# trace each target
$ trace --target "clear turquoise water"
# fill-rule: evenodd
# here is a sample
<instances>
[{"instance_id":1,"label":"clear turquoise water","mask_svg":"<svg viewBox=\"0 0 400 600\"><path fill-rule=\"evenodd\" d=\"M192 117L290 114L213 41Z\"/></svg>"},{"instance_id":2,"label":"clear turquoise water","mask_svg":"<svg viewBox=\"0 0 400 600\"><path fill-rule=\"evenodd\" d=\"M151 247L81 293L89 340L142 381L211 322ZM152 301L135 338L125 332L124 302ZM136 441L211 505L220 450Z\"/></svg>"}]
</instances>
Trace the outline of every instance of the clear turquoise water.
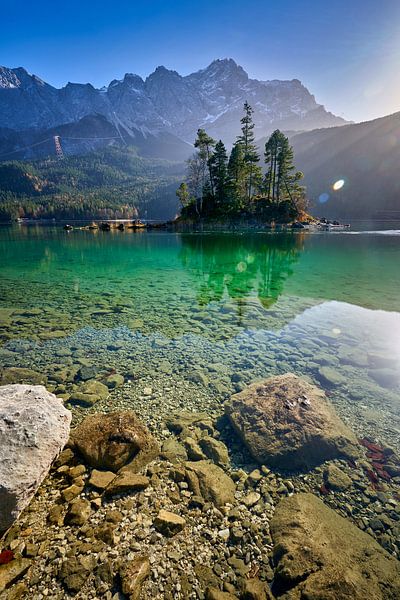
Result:
<instances>
[{"instance_id":1,"label":"clear turquoise water","mask_svg":"<svg viewBox=\"0 0 400 600\"><path fill-rule=\"evenodd\" d=\"M221 403L228 394L257 379L289 371L309 377L327 390L344 418L351 421L361 434L376 431L390 443L399 444L400 338L400 239L399 230L335 233L172 234L168 233L64 231L59 227L16 226L0 228L0 366L26 366L50 374L56 365L70 365L83 359L147 382L162 390L182 386L178 405L185 405L195 395ZM127 403L135 391L125 393Z\"/></svg>"}]
</instances>

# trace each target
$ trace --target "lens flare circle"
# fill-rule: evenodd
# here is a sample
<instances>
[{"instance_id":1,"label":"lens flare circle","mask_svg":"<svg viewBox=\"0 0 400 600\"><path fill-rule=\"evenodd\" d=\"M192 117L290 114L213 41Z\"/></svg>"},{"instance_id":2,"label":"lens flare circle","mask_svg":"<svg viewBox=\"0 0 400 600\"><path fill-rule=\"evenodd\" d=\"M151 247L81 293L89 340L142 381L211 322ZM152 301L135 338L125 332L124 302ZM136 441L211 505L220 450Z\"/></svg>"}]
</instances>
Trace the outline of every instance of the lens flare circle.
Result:
<instances>
[{"instance_id":1,"label":"lens flare circle","mask_svg":"<svg viewBox=\"0 0 400 600\"><path fill-rule=\"evenodd\" d=\"M342 189L343 188L345 184L345 180L343 179L339 179L333 184L332 188L334 191L338 191Z\"/></svg>"},{"instance_id":2,"label":"lens flare circle","mask_svg":"<svg viewBox=\"0 0 400 600\"><path fill-rule=\"evenodd\" d=\"M319 199L319 203L323 204L327 202L329 200L330 196L328 193L324 192L325 193L320 194Z\"/></svg>"}]
</instances>

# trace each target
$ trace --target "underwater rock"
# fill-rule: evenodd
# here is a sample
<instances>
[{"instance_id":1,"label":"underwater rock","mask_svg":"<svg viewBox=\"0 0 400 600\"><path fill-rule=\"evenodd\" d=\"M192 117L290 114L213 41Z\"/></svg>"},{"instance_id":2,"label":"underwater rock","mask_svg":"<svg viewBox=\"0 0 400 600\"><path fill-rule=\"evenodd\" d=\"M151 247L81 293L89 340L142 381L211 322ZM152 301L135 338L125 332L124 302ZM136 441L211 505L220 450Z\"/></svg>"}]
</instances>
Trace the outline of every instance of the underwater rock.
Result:
<instances>
[{"instance_id":1,"label":"underwater rock","mask_svg":"<svg viewBox=\"0 0 400 600\"><path fill-rule=\"evenodd\" d=\"M393 369L387 368L380 368L378 369L371 369L369 372L370 377L380 385L385 388L394 388L399 385L400 381L400 377L398 371Z\"/></svg>"},{"instance_id":2,"label":"underwater rock","mask_svg":"<svg viewBox=\"0 0 400 600\"><path fill-rule=\"evenodd\" d=\"M155 439L133 411L122 411L105 414L99 413L88 416L71 433L70 446L81 453L89 465L96 468L110 470L117 473L123 466L133 472L137 472L144 466L158 455L159 451L158 445Z\"/></svg>"},{"instance_id":3,"label":"underwater rock","mask_svg":"<svg viewBox=\"0 0 400 600\"><path fill-rule=\"evenodd\" d=\"M226 412L235 430L252 455L259 463L282 469L308 469L329 459L344 457L354 460L361 455L355 434L341 421L322 390L293 374L289 374L274 377L250 385L241 392L232 396L225 406Z\"/></svg>"},{"instance_id":4,"label":"underwater rock","mask_svg":"<svg viewBox=\"0 0 400 600\"><path fill-rule=\"evenodd\" d=\"M193 427L197 427L208 432L210 434L212 434L214 430L212 421L209 415L205 412L197 412L183 411L167 418L166 425L169 430L179 435L182 440L190 435L190 429Z\"/></svg>"},{"instance_id":5,"label":"underwater rock","mask_svg":"<svg viewBox=\"0 0 400 600\"><path fill-rule=\"evenodd\" d=\"M115 373L114 373L105 378L104 381L105 385L110 389L113 389L118 388L123 386L125 381L123 376L119 374Z\"/></svg>"},{"instance_id":6,"label":"underwater rock","mask_svg":"<svg viewBox=\"0 0 400 600\"><path fill-rule=\"evenodd\" d=\"M107 398L109 391L107 386L100 382L95 380L88 380L80 385L77 391L74 392L70 395L69 402L81 405L85 407L89 407L101 400Z\"/></svg>"},{"instance_id":7,"label":"underwater rock","mask_svg":"<svg viewBox=\"0 0 400 600\"><path fill-rule=\"evenodd\" d=\"M76 376L78 380L86 381L91 379L95 379L99 372L99 368L97 366L93 365L83 365L79 370Z\"/></svg>"},{"instance_id":8,"label":"underwater rock","mask_svg":"<svg viewBox=\"0 0 400 600\"><path fill-rule=\"evenodd\" d=\"M229 459L228 450L226 446L222 441L214 439L210 436L206 436L198 441L201 448L207 457L217 464L221 466L227 466L229 463Z\"/></svg>"},{"instance_id":9,"label":"underwater rock","mask_svg":"<svg viewBox=\"0 0 400 600\"><path fill-rule=\"evenodd\" d=\"M400 563L387 552L370 536L328 507L314 495L309 493L302 493L280 500L271 523L271 531L274 544L274 559L276 567L273 590L275 594L295 600L303 598L317 598L321 600L349 600L364 600L369 597L378 600L394 600L400 597Z\"/></svg>"},{"instance_id":10,"label":"underwater rock","mask_svg":"<svg viewBox=\"0 0 400 600\"><path fill-rule=\"evenodd\" d=\"M350 477L343 471L335 465L328 465L323 474L325 482L328 488L334 491L344 491L351 487L352 481Z\"/></svg>"},{"instance_id":11,"label":"underwater rock","mask_svg":"<svg viewBox=\"0 0 400 600\"><path fill-rule=\"evenodd\" d=\"M164 442L162 446L162 455L166 458L171 461L182 460L187 460L188 458L187 453L184 446L175 438L171 437Z\"/></svg>"},{"instance_id":12,"label":"underwater rock","mask_svg":"<svg viewBox=\"0 0 400 600\"><path fill-rule=\"evenodd\" d=\"M346 382L346 378L335 369L331 367L327 366L323 366L318 369L319 378L321 382L330 386L338 386L343 384Z\"/></svg>"},{"instance_id":13,"label":"underwater rock","mask_svg":"<svg viewBox=\"0 0 400 600\"><path fill-rule=\"evenodd\" d=\"M189 487L196 496L201 496L207 501L213 502L217 506L222 506L228 503L234 504L235 485L233 481L221 468L214 464L207 461L198 461L196 462L189 462L185 463Z\"/></svg>"},{"instance_id":14,"label":"underwater rock","mask_svg":"<svg viewBox=\"0 0 400 600\"><path fill-rule=\"evenodd\" d=\"M20 384L24 383L32 385L46 385L47 381L47 376L27 368L13 367L3 369L0 373L0 385Z\"/></svg>"},{"instance_id":15,"label":"underwater rock","mask_svg":"<svg viewBox=\"0 0 400 600\"><path fill-rule=\"evenodd\" d=\"M63 405L61 401L42 386L17 385L0 386L0 531L7 529L29 503L40 484L46 476L53 461L63 448L68 439L72 414Z\"/></svg>"}]
</instances>

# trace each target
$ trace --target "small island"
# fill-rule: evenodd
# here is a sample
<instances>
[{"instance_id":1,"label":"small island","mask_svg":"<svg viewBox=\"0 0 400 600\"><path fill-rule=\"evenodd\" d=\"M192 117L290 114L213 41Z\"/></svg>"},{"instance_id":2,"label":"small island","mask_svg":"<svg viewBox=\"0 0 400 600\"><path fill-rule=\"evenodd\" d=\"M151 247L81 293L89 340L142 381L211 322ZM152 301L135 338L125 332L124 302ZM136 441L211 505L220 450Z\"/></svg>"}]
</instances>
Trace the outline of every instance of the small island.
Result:
<instances>
[{"instance_id":1,"label":"small island","mask_svg":"<svg viewBox=\"0 0 400 600\"><path fill-rule=\"evenodd\" d=\"M279 130L275 130L266 142L264 154L265 170L260 166L261 159L254 134L253 110L247 100L244 104L244 114L241 120L241 132L233 146L229 155L222 140L216 141L203 129L198 129L197 137L194 143L195 152L187 161L186 180L180 184L177 194L181 204L181 213L176 222L185 225L204 223L210 224L293 223L308 218L306 211L307 205L305 189L300 183L304 174L294 168L294 153L287 137Z\"/></svg>"}]
</instances>

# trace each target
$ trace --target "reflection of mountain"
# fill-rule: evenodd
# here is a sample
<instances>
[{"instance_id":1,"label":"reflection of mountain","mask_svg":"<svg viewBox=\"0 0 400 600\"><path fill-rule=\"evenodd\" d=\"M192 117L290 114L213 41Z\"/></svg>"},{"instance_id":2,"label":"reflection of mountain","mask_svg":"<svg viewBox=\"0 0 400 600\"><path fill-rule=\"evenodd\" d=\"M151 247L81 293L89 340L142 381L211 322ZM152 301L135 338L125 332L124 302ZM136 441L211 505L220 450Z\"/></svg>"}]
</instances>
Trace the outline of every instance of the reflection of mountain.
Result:
<instances>
[{"instance_id":1,"label":"reflection of mountain","mask_svg":"<svg viewBox=\"0 0 400 600\"><path fill-rule=\"evenodd\" d=\"M220 301L226 292L231 298L240 301L247 297L256 296L265 308L271 306L282 293L285 281L292 273L292 265L297 261L304 246L304 238L303 234L253 235L240 236L236 235L204 235L182 234L182 248L181 256L184 267L193 272L200 282L198 295L200 304L204 305L212 301Z\"/></svg>"}]
</instances>

